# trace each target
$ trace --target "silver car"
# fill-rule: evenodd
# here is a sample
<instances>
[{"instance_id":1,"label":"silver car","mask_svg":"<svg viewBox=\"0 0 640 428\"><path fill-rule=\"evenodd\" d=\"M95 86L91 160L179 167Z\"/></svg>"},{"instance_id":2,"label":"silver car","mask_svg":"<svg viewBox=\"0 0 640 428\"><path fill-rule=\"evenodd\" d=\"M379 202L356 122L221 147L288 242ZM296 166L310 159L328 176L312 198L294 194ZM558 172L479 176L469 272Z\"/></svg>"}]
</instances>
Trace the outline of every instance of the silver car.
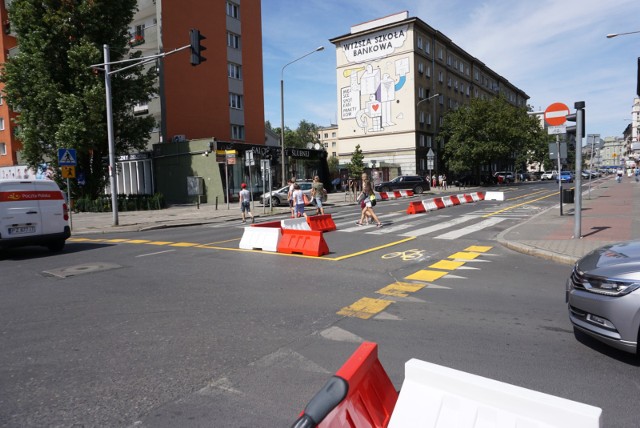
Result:
<instances>
[{"instance_id":1,"label":"silver car","mask_svg":"<svg viewBox=\"0 0 640 428\"><path fill-rule=\"evenodd\" d=\"M640 241L629 241L600 247L579 260L575 265L572 273L566 284L566 297L570 320L576 329L592 337L613 347L633 354L638 351L638 338L640 330L640 262Z\"/></svg>"},{"instance_id":2,"label":"silver car","mask_svg":"<svg viewBox=\"0 0 640 428\"><path fill-rule=\"evenodd\" d=\"M289 185L276 190L260 195L260 203L264 205L269 205L269 197L271 200L273 206L288 205L288 195ZM311 194L312 182L297 182L303 192L309 200L311 198Z\"/></svg>"}]
</instances>

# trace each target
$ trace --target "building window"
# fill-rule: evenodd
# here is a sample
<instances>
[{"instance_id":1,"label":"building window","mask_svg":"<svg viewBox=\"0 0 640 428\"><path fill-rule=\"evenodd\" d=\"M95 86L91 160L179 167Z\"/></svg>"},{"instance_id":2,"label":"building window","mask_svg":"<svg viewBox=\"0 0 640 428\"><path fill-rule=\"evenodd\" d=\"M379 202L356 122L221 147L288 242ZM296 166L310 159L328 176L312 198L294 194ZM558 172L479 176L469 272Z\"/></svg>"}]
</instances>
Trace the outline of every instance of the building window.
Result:
<instances>
[{"instance_id":1,"label":"building window","mask_svg":"<svg viewBox=\"0 0 640 428\"><path fill-rule=\"evenodd\" d=\"M3 97L0 93L0 105L3 105Z\"/></svg>"},{"instance_id":2,"label":"building window","mask_svg":"<svg viewBox=\"0 0 640 428\"><path fill-rule=\"evenodd\" d=\"M447 57L447 65L450 66L452 65L452 58L449 54Z\"/></svg>"},{"instance_id":3,"label":"building window","mask_svg":"<svg viewBox=\"0 0 640 428\"><path fill-rule=\"evenodd\" d=\"M6 143L0 143L0 156L1 154L3 156L7 154L6 147Z\"/></svg>"},{"instance_id":4,"label":"building window","mask_svg":"<svg viewBox=\"0 0 640 428\"><path fill-rule=\"evenodd\" d=\"M432 122L431 117L431 113L429 113L427 117L427 124L430 125L431 125Z\"/></svg>"},{"instance_id":5,"label":"building window","mask_svg":"<svg viewBox=\"0 0 640 428\"><path fill-rule=\"evenodd\" d=\"M438 48L438 58L439 60L443 60L443 52L442 48Z\"/></svg>"},{"instance_id":6,"label":"building window","mask_svg":"<svg viewBox=\"0 0 640 428\"><path fill-rule=\"evenodd\" d=\"M336 138L336 132L332 132L332 138Z\"/></svg>"},{"instance_id":7,"label":"building window","mask_svg":"<svg viewBox=\"0 0 640 428\"><path fill-rule=\"evenodd\" d=\"M418 49L423 49L423 40L421 36L418 36L417 41L417 45Z\"/></svg>"},{"instance_id":8,"label":"building window","mask_svg":"<svg viewBox=\"0 0 640 428\"><path fill-rule=\"evenodd\" d=\"M419 122L422 126L425 122L425 115L424 111L421 111L419 117Z\"/></svg>"},{"instance_id":9,"label":"building window","mask_svg":"<svg viewBox=\"0 0 640 428\"><path fill-rule=\"evenodd\" d=\"M439 104L442 105L444 104L444 95L441 95L437 98L439 98Z\"/></svg>"},{"instance_id":10,"label":"building window","mask_svg":"<svg viewBox=\"0 0 640 428\"><path fill-rule=\"evenodd\" d=\"M244 140L245 138L245 130L244 126L238 125L231 125L231 138L235 140Z\"/></svg>"},{"instance_id":11,"label":"building window","mask_svg":"<svg viewBox=\"0 0 640 428\"><path fill-rule=\"evenodd\" d=\"M452 86L452 78L448 78L448 84L447 84L450 89Z\"/></svg>"},{"instance_id":12,"label":"building window","mask_svg":"<svg viewBox=\"0 0 640 428\"><path fill-rule=\"evenodd\" d=\"M228 47L234 48L236 49L240 49L240 36L236 34L229 32L227 34L227 43Z\"/></svg>"},{"instance_id":13,"label":"building window","mask_svg":"<svg viewBox=\"0 0 640 428\"><path fill-rule=\"evenodd\" d=\"M227 15L233 18L238 19L240 18L239 13L239 5L236 4L232 2L228 1L226 4L226 7Z\"/></svg>"},{"instance_id":14,"label":"building window","mask_svg":"<svg viewBox=\"0 0 640 428\"><path fill-rule=\"evenodd\" d=\"M323 145L326 150L329 146L329 143L324 143Z\"/></svg>"},{"instance_id":15,"label":"building window","mask_svg":"<svg viewBox=\"0 0 640 428\"><path fill-rule=\"evenodd\" d=\"M243 96L239 94L231 93L229 93L230 100L229 103L230 107L236 109L242 109L243 107Z\"/></svg>"},{"instance_id":16,"label":"building window","mask_svg":"<svg viewBox=\"0 0 640 428\"><path fill-rule=\"evenodd\" d=\"M418 71L420 74L424 73L424 64L421 62L419 62L418 65Z\"/></svg>"},{"instance_id":17,"label":"building window","mask_svg":"<svg viewBox=\"0 0 640 428\"><path fill-rule=\"evenodd\" d=\"M336 142L332 142L331 145L332 148L335 148L336 146Z\"/></svg>"},{"instance_id":18,"label":"building window","mask_svg":"<svg viewBox=\"0 0 640 428\"><path fill-rule=\"evenodd\" d=\"M428 39L425 44L425 52L430 53L430 42Z\"/></svg>"},{"instance_id":19,"label":"building window","mask_svg":"<svg viewBox=\"0 0 640 428\"><path fill-rule=\"evenodd\" d=\"M426 141L428 149L429 148L433 147L432 146L432 136L428 135L427 137L427 141Z\"/></svg>"},{"instance_id":20,"label":"building window","mask_svg":"<svg viewBox=\"0 0 640 428\"><path fill-rule=\"evenodd\" d=\"M441 70L439 73L439 79L438 79L441 84L444 80L443 73Z\"/></svg>"},{"instance_id":21,"label":"building window","mask_svg":"<svg viewBox=\"0 0 640 428\"><path fill-rule=\"evenodd\" d=\"M5 123L4 118L0 117L0 131L4 130L5 128Z\"/></svg>"},{"instance_id":22,"label":"building window","mask_svg":"<svg viewBox=\"0 0 640 428\"><path fill-rule=\"evenodd\" d=\"M228 63L228 77L240 80L242 79L242 66L238 64L232 63Z\"/></svg>"},{"instance_id":23,"label":"building window","mask_svg":"<svg viewBox=\"0 0 640 428\"><path fill-rule=\"evenodd\" d=\"M425 97L425 89L423 87L419 87L418 90L418 96L420 99L424 99Z\"/></svg>"},{"instance_id":24,"label":"building window","mask_svg":"<svg viewBox=\"0 0 640 428\"><path fill-rule=\"evenodd\" d=\"M425 145L425 137L424 135L420 135L419 138L419 145L420 147L424 147Z\"/></svg>"},{"instance_id":25,"label":"building window","mask_svg":"<svg viewBox=\"0 0 640 428\"><path fill-rule=\"evenodd\" d=\"M431 77L431 67L429 64L426 69L426 75L427 77Z\"/></svg>"}]
</instances>

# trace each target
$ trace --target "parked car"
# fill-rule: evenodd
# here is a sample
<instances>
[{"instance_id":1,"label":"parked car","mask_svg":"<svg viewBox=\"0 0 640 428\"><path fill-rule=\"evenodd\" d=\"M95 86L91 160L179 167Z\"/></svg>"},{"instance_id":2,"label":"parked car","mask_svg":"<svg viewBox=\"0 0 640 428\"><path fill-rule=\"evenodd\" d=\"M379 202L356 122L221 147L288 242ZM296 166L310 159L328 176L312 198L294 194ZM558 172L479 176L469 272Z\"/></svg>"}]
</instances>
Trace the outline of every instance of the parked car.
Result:
<instances>
[{"instance_id":1,"label":"parked car","mask_svg":"<svg viewBox=\"0 0 640 428\"><path fill-rule=\"evenodd\" d=\"M61 251L70 235L69 214L64 195L54 181L46 180L0 180L0 249L20 246L35 245L46 246L50 251L55 252Z\"/></svg>"},{"instance_id":2,"label":"parked car","mask_svg":"<svg viewBox=\"0 0 640 428\"><path fill-rule=\"evenodd\" d=\"M430 190L430 183L423 177L415 175L404 175L396 177L390 181L380 183L374 186L374 190L381 192L387 192L391 190L413 190L414 193L419 194L426 190Z\"/></svg>"},{"instance_id":3,"label":"parked car","mask_svg":"<svg viewBox=\"0 0 640 428\"><path fill-rule=\"evenodd\" d=\"M504 171L501 171L494 173L493 177L496 184L497 183L513 183L515 180L514 175L512 172ZM499 180L501 176L502 180Z\"/></svg>"},{"instance_id":4,"label":"parked car","mask_svg":"<svg viewBox=\"0 0 640 428\"><path fill-rule=\"evenodd\" d=\"M452 181L452 185L454 186L463 187L470 186L474 186L478 184L478 180L476 175L471 174L463 174L459 176L458 176Z\"/></svg>"},{"instance_id":5,"label":"parked car","mask_svg":"<svg viewBox=\"0 0 640 428\"><path fill-rule=\"evenodd\" d=\"M265 193L260 196L260 203L263 205L269 205L269 197L271 200L273 206L288 205L288 194L289 186L285 186L277 190ZM303 192L309 200L311 197L311 191L312 183L310 182L298 181L297 183L300 187Z\"/></svg>"},{"instance_id":6,"label":"parked car","mask_svg":"<svg viewBox=\"0 0 640 428\"><path fill-rule=\"evenodd\" d=\"M532 172L528 172L526 178L527 181L536 181L541 180L541 177L543 173L539 171L530 171Z\"/></svg>"},{"instance_id":7,"label":"parked car","mask_svg":"<svg viewBox=\"0 0 640 428\"><path fill-rule=\"evenodd\" d=\"M600 175L600 173L596 171L584 170L581 173L582 178L588 179L591 178L598 178Z\"/></svg>"},{"instance_id":8,"label":"parked car","mask_svg":"<svg viewBox=\"0 0 640 428\"><path fill-rule=\"evenodd\" d=\"M568 306L569 318L575 329L617 349L632 353L637 353L640 327L640 241L628 241L603 246L587 254L576 263L570 277L566 283L566 295L565 300Z\"/></svg>"},{"instance_id":9,"label":"parked car","mask_svg":"<svg viewBox=\"0 0 640 428\"><path fill-rule=\"evenodd\" d=\"M557 179L557 171L555 170L551 171L550 171L542 173L541 178L541 180L552 180Z\"/></svg>"},{"instance_id":10,"label":"parked car","mask_svg":"<svg viewBox=\"0 0 640 428\"><path fill-rule=\"evenodd\" d=\"M564 182L568 183L572 183L573 181L573 174L569 171L561 171L560 175L556 178L556 181Z\"/></svg>"}]
</instances>

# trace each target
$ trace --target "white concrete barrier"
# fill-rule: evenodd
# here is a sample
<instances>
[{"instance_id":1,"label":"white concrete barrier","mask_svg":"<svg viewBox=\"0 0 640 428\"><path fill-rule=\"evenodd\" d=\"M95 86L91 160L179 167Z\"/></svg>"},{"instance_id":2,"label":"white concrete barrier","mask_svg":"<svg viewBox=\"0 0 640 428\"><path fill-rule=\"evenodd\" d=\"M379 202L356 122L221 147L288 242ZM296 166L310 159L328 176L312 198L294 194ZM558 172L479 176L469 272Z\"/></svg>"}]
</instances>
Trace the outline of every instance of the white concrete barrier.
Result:
<instances>
[{"instance_id":1,"label":"white concrete barrier","mask_svg":"<svg viewBox=\"0 0 640 428\"><path fill-rule=\"evenodd\" d=\"M239 244L239 248L253 250L259 249L264 251L277 252L278 245L282 236L281 228L257 227L245 227L243 235Z\"/></svg>"},{"instance_id":2,"label":"white concrete barrier","mask_svg":"<svg viewBox=\"0 0 640 428\"><path fill-rule=\"evenodd\" d=\"M531 428L601 428L601 409L596 407L501 382L415 359L405 363L405 378L388 426L390 428L443 428L447 427L468 428L508 428L526 427Z\"/></svg>"},{"instance_id":3,"label":"white concrete barrier","mask_svg":"<svg viewBox=\"0 0 640 428\"><path fill-rule=\"evenodd\" d=\"M428 200L423 200L422 203L426 211L434 211L438 209L438 208L433 199L426 199Z\"/></svg>"},{"instance_id":4,"label":"white concrete barrier","mask_svg":"<svg viewBox=\"0 0 640 428\"><path fill-rule=\"evenodd\" d=\"M487 200L504 201L504 192L492 191L487 191L485 194L485 198L483 199Z\"/></svg>"},{"instance_id":5,"label":"white concrete barrier","mask_svg":"<svg viewBox=\"0 0 640 428\"><path fill-rule=\"evenodd\" d=\"M281 225L282 229L303 230L312 230L307 221L305 217L298 217L300 218L286 219L281 220Z\"/></svg>"}]
</instances>

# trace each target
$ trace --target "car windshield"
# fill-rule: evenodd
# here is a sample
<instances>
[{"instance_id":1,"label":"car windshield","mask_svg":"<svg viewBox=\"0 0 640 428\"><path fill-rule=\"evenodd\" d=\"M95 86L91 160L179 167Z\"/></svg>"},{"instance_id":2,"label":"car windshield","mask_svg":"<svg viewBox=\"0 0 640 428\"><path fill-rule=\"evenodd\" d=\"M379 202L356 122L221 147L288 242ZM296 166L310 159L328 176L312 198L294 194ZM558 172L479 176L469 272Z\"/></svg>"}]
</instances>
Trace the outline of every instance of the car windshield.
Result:
<instances>
[{"instance_id":1,"label":"car windshield","mask_svg":"<svg viewBox=\"0 0 640 428\"><path fill-rule=\"evenodd\" d=\"M402 177L399 176L391 180L392 183L397 183L401 181L402 181Z\"/></svg>"}]
</instances>

